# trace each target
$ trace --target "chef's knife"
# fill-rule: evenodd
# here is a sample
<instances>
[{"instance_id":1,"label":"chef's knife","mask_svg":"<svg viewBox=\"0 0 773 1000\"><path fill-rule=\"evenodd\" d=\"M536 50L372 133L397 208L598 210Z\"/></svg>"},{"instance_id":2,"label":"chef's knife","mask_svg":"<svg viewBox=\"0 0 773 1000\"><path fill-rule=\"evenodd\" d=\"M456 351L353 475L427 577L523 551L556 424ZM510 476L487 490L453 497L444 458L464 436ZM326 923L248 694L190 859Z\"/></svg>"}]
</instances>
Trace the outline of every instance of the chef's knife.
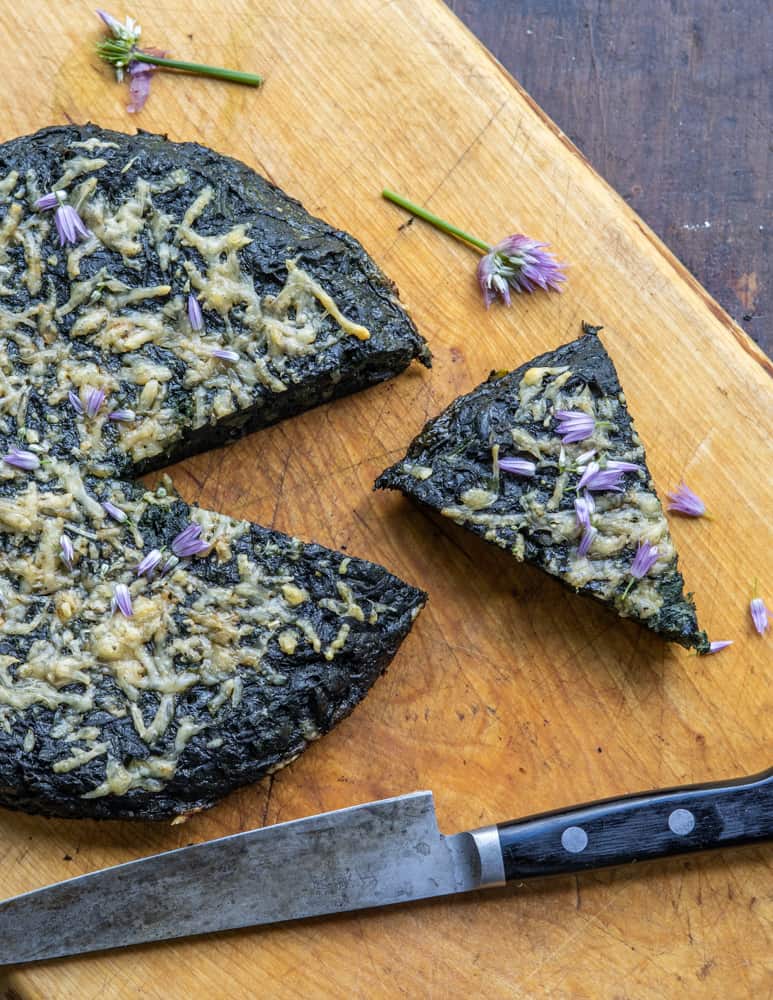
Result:
<instances>
[{"instance_id":1,"label":"chef's knife","mask_svg":"<svg viewBox=\"0 0 773 1000\"><path fill-rule=\"evenodd\" d=\"M561 810L449 836L439 833L431 792L418 792L255 830L126 863L21 895L0 903L0 964L13 964L164 939L407 902L521 881L529 877L564 874L715 848L743 845L773 839L773 769L752 777L632 795Z\"/></svg>"}]
</instances>

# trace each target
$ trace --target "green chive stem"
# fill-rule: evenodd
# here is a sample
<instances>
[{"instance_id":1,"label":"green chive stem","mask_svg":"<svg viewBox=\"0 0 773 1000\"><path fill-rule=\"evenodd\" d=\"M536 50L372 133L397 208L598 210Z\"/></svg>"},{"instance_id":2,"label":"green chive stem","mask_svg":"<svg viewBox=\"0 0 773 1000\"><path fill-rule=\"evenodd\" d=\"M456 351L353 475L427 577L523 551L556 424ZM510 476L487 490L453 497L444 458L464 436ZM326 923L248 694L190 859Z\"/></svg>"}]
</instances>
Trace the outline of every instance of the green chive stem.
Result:
<instances>
[{"instance_id":1,"label":"green chive stem","mask_svg":"<svg viewBox=\"0 0 773 1000\"><path fill-rule=\"evenodd\" d=\"M422 219L442 231L458 239L485 252L492 250L490 245L442 219L436 215L408 200L396 193L388 189L383 189L382 196L386 199L401 207L417 217Z\"/></svg>"},{"instance_id":2,"label":"green chive stem","mask_svg":"<svg viewBox=\"0 0 773 1000\"><path fill-rule=\"evenodd\" d=\"M148 55L140 51L135 51L132 55L132 60L162 67L166 69L171 69L248 85L258 87L264 82L261 76L236 70L214 67L202 64Z\"/></svg>"}]
</instances>

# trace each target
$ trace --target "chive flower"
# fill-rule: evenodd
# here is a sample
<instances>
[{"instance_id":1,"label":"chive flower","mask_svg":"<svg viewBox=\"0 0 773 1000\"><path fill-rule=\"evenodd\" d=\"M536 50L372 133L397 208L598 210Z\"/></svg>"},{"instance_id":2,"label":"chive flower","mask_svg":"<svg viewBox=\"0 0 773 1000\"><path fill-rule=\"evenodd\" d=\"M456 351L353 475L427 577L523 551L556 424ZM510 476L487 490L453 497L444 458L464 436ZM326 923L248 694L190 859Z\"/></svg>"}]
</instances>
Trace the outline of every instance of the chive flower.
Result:
<instances>
[{"instance_id":1,"label":"chive flower","mask_svg":"<svg viewBox=\"0 0 773 1000\"><path fill-rule=\"evenodd\" d=\"M171 543L171 548L175 556L181 558L185 558L201 554L210 548L209 544L201 538L201 528L198 524L192 523L175 536Z\"/></svg>"},{"instance_id":2,"label":"chive flower","mask_svg":"<svg viewBox=\"0 0 773 1000\"><path fill-rule=\"evenodd\" d=\"M103 501L101 505L110 518L111 518L119 523L123 523L127 521L127 516L125 512L110 501Z\"/></svg>"},{"instance_id":3,"label":"chive flower","mask_svg":"<svg viewBox=\"0 0 773 1000\"><path fill-rule=\"evenodd\" d=\"M679 487L675 490L667 494L670 502L668 506L669 511L683 514L690 517L700 517L706 515L706 508L705 504L697 494L696 494L682 481Z\"/></svg>"},{"instance_id":4,"label":"chive flower","mask_svg":"<svg viewBox=\"0 0 773 1000\"><path fill-rule=\"evenodd\" d=\"M204 327L203 313L197 297L192 293L190 293L187 302L187 312L190 325L194 331L201 331Z\"/></svg>"},{"instance_id":5,"label":"chive flower","mask_svg":"<svg viewBox=\"0 0 773 1000\"><path fill-rule=\"evenodd\" d=\"M658 558L658 548L645 540L639 543L629 571L631 578L623 594L623 599L625 599L634 583L644 578L656 563Z\"/></svg>"},{"instance_id":6,"label":"chive flower","mask_svg":"<svg viewBox=\"0 0 773 1000\"><path fill-rule=\"evenodd\" d=\"M511 290L519 294L523 292L531 293L538 289L561 291L565 276L562 270L566 265L557 262L552 253L545 249L549 244L536 241L522 234L515 234L507 237L493 246L466 232L386 188L382 193L383 197L439 229L482 252L477 268L477 278L487 309L498 295L507 306L511 305Z\"/></svg>"},{"instance_id":7,"label":"chive flower","mask_svg":"<svg viewBox=\"0 0 773 1000\"><path fill-rule=\"evenodd\" d=\"M595 510L595 504L590 493L586 493L583 497L578 497L574 503L578 527L582 528L582 534L578 548L578 554L583 557L587 556L594 538L598 532L591 522L591 516Z\"/></svg>"},{"instance_id":8,"label":"chive flower","mask_svg":"<svg viewBox=\"0 0 773 1000\"><path fill-rule=\"evenodd\" d=\"M630 568L630 573L635 579L639 580L646 576L658 560L658 548L645 540L639 544Z\"/></svg>"},{"instance_id":9,"label":"chive flower","mask_svg":"<svg viewBox=\"0 0 773 1000\"><path fill-rule=\"evenodd\" d=\"M151 76L156 69L176 70L192 74L212 77L257 87L262 83L262 78L258 75L167 58L169 54L156 48L139 49L138 45L142 29L134 19L127 17L124 23L102 10L96 10L97 14L108 29L109 35L97 44L96 49L98 55L113 66L118 83L123 81L125 72L129 75L130 100L127 110L133 113L141 110L149 96Z\"/></svg>"},{"instance_id":10,"label":"chive flower","mask_svg":"<svg viewBox=\"0 0 773 1000\"><path fill-rule=\"evenodd\" d=\"M157 549L153 549L139 563L136 570L136 574L139 578L144 575L149 577L155 570L163 557L161 551Z\"/></svg>"},{"instance_id":11,"label":"chive flower","mask_svg":"<svg viewBox=\"0 0 773 1000\"><path fill-rule=\"evenodd\" d=\"M625 461L615 460L607 460L604 464L605 469L623 473L628 472L637 472L641 471L641 467L638 464Z\"/></svg>"},{"instance_id":12,"label":"chive flower","mask_svg":"<svg viewBox=\"0 0 773 1000\"><path fill-rule=\"evenodd\" d=\"M124 617L129 618L133 616L133 609L130 591L127 585L123 584L117 584L114 589L111 607L112 615L118 609Z\"/></svg>"},{"instance_id":13,"label":"chive flower","mask_svg":"<svg viewBox=\"0 0 773 1000\"><path fill-rule=\"evenodd\" d=\"M74 550L71 539L64 533L60 537L60 547L62 560L69 569L72 569L72 564L74 556Z\"/></svg>"},{"instance_id":14,"label":"chive flower","mask_svg":"<svg viewBox=\"0 0 773 1000\"><path fill-rule=\"evenodd\" d=\"M769 613L767 608L763 599L755 596L750 602L750 612L753 624L756 630L759 635L764 635L769 627Z\"/></svg>"},{"instance_id":15,"label":"chive flower","mask_svg":"<svg viewBox=\"0 0 773 1000\"><path fill-rule=\"evenodd\" d=\"M136 413L130 409L118 409L108 414L108 419L115 422L132 422L136 420Z\"/></svg>"},{"instance_id":16,"label":"chive flower","mask_svg":"<svg viewBox=\"0 0 773 1000\"><path fill-rule=\"evenodd\" d=\"M83 406L77 393L72 390L68 390L68 399L71 406L77 415L82 415L84 411Z\"/></svg>"},{"instance_id":17,"label":"chive flower","mask_svg":"<svg viewBox=\"0 0 773 1000\"><path fill-rule=\"evenodd\" d=\"M232 350L223 348L215 348L211 350L211 356L217 359L234 362L238 361L240 357L238 353Z\"/></svg>"},{"instance_id":18,"label":"chive flower","mask_svg":"<svg viewBox=\"0 0 773 1000\"><path fill-rule=\"evenodd\" d=\"M39 457L35 453L14 447L3 458L4 462L13 467L27 471L32 471L38 469L41 463Z\"/></svg>"},{"instance_id":19,"label":"chive flower","mask_svg":"<svg viewBox=\"0 0 773 1000\"><path fill-rule=\"evenodd\" d=\"M608 491L615 492L623 492L621 481L623 473L618 469L601 468L598 462L592 460L584 469L577 485L577 490L584 489L596 492Z\"/></svg>"},{"instance_id":20,"label":"chive flower","mask_svg":"<svg viewBox=\"0 0 773 1000\"><path fill-rule=\"evenodd\" d=\"M535 475L536 471L536 466L534 462L523 459L506 457L496 461L499 469L512 474L524 477L531 477Z\"/></svg>"},{"instance_id":21,"label":"chive flower","mask_svg":"<svg viewBox=\"0 0 773 1000\"><path fill-rule=\"evenodd\" d=\"M561 437L563 445L580 442L591 436L594 432L596 423L594 417L582 411L572 411L560 410L555 412L555 417L558 422L557 432Z\"/></svg>"},{"instance_id":22,"label":"chive flower","mask_svg":"<svg viewBox=\"0 0 773 1000\"><path fill-rule=\"evenodd\" d=\"M39 211L55 210L54 220L61 248L67 245L76 245L79 241L87 239L92 235L90 230L86 227L76 209L68 203L65 192L58 191L46 194L35 202L35 208Z\"/></svg>"},{"instance_id":23,"label":"chive flower","mask_svg":"<svg viewBox=\"0 0 773 1000\"><path fill-rule=\"evenodd\" d=\"M711 641L710 643L708 652L703 655L709 655L720 651L723 649L728 647L733 644L732 640L726 641Z\"/></svg>"},{"instance_id":24,"label":"chive flower","mask_svg":"<svg viewBox=\"0 0 773 1000\"><path fill-rule=\"evenodd\" d=\"M87 387L85 393L85 412L88 417L92 418L96 416L104 401L106 395L105 390L99 388Z\"/></svg>"}]
</instances>

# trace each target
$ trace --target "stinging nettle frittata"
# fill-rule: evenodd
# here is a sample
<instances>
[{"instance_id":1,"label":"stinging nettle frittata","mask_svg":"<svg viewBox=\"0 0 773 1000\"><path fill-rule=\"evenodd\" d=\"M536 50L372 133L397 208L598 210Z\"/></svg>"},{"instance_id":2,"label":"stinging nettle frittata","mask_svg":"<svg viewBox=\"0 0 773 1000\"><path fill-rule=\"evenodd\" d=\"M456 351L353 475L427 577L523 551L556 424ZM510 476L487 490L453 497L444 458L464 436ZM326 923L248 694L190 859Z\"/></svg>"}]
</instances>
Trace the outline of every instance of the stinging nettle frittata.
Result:
<instances>
[{"instance_id":1,"label":"stinging nettle frittata","mask_svg":"<svg viewBox=\"0 0 773 1000\"><path fill-rule=\"evenodd\" d=\"M152 134L131 137L88 126L50 129L0 146L0 804L53 814L162 817L209 805L224 792L284 764L351 710L390 660L425 598L380 567L182 503L168 483L150 491L131 481L139 473L395 374L416 357L427 362L427 350L381 272L352 238L311 217L295 202L244 166L196 145L176 145Z\"/></svg>"},{"instance_id":2,"label":"stinging nettle frittata","mask_svg":"<svg viewBox=\"0 0 773 1000\"><path fill-rule=\"evenodd\" d=\"M644 449L634 428L614 366L593 328L585 325L585 336L505 374L499 373L453 403L423 429L410 446L405 459L384 472L375 485L401 491L512 554L516 560L532 562L573 589L611 606L621 617L632 618L671 641L707 652L707 635L698 629L693 601L683 593L683 579L677 568L677 554L647 466Z\"/></svg>"}]
</instances>

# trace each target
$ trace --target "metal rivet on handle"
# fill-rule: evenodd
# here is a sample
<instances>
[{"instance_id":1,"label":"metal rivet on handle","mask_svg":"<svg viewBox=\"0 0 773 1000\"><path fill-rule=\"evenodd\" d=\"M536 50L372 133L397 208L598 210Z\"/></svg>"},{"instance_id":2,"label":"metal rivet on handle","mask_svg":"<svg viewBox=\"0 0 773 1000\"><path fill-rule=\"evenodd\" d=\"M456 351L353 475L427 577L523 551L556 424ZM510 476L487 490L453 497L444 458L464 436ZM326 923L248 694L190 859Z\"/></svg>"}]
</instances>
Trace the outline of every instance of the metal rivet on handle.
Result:
<instances>
[{"instance_id":1,"label":"metal rivet on handle","mask_svg":"<svg viewBox=\"0 0 773 1000\"><path fill-rule=\"evenodd\" d=\"M695 817L693 813L686 809L678 808L669 815L668 822L668 826L673 833L680 836L684 836L690 833L695 827Z\"/></svg>"},{"instance_id":2,"label":"metal rivet on handle","mask_svg":"<svg viewBox=\"0 0 773 1000\"><path fill-rule=\"evenodd\" d=\"M563 848L570 853L580 853L585 849L588 843L588 838L587 834L583 828L576 826L571 826L564 830L561 837L561 843Z\"/></svg>"}]
</instances>

